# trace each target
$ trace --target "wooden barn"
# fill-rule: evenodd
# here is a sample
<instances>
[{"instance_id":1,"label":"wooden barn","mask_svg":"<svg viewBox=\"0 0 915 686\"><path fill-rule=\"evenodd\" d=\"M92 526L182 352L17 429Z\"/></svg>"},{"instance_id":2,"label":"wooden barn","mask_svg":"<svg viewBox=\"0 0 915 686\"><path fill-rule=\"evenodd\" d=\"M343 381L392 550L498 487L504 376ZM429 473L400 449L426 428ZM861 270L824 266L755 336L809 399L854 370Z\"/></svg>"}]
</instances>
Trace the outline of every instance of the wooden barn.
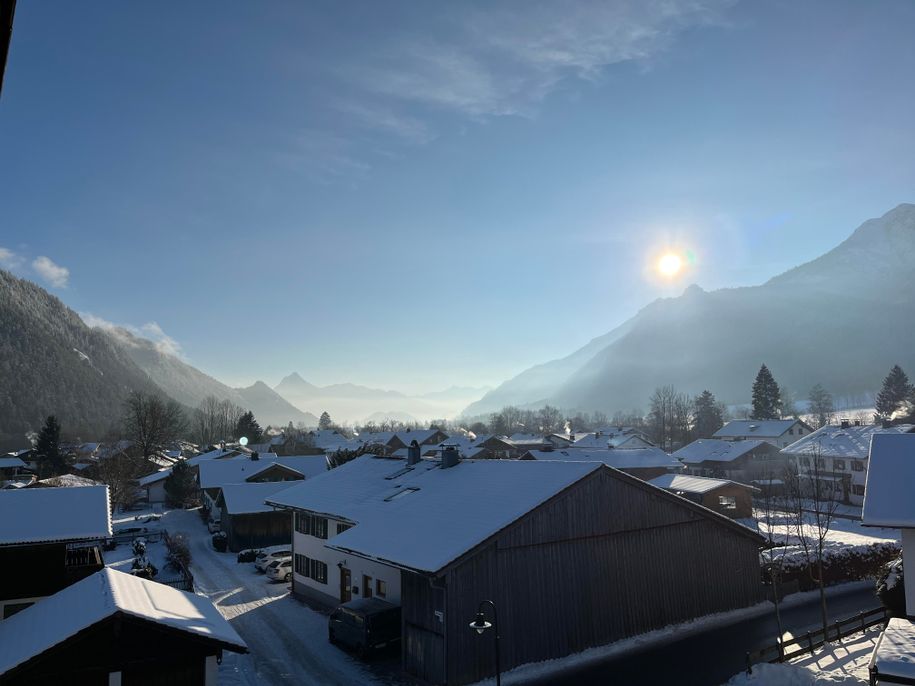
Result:
<instances>
[{"instance_id":1,"label":"wooden barn","mask_svg":"<svg viewBox=\"0 0 915 686\"><path fill-rule=\"evenodd\" d=\"M211 603L204 597L111 569L106 568L0 623L0 685L52 686L57 684L215 686L222 651L247 652L245 643Z\"/></svg>"},{"instance_id":2,"label":"wooden barn","mask_svg":"<svg viewBox=\"0 0 915 686\"><path fill-rule=\"evenodd\" d=\"M287 513L265 504L264 499L292 486L289 482L265 482L257 483L226 484L221 488L215 504L221 513L221 530L226 533L229 550L235 552L248 548L260 548L274 545L290 543L292 527L290 518Z\"/></svg>"},{"instance_id":3,"label":"wooden barn","mask_svg":"<svg viewBox=\"0 0 915 686\"><path fill-rule=\"evenodd\" d=\"M314 523L294 532L293 553L309 562L294 573L294 591L303 598L346 598L372 588L372 578L383 579L388 601L402 605L402 659L405 672L434 684L467 684L495 675L492 631L481 636L469 628L483 599L497 605L503 670L567 655L697 617L752 605L763 599L758 556L764 540L750 529L707 509L598 462L531 460L460 460L446 455L440 460L386 460L364 456L269 499Z\"/></svg>"},{"instance_id":4,"label":"wooden barn","mask_svg":"<svg viewBox=\"0 0 915 686\"><path fill-rule=\"evenodd\" d=\"M752 519L753 494L761 490L756 487L727 480L679 474L665 474L653 479L649 483L704 506L732 519Z\"/></svg>"}]
</instances>

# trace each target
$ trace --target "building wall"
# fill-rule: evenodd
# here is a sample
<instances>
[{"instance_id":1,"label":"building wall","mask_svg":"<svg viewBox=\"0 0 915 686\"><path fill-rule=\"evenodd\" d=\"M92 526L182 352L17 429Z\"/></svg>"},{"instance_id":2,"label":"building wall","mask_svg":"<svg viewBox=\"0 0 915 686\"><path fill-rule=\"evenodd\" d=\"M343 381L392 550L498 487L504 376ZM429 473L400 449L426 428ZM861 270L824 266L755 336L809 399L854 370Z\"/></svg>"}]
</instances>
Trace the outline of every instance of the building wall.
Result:
<instances>
[{"instance_id":1,"label":"building wall","mask_svg":"<svg viewBox=\"0 0 915 686\"><path fill-rule=\"evenodd\" d=\"M423 677L437 683L463 684L490 677L494 674L492 633L479 636L468 628L482 599L492 599L498 607L503 671L522 664L563 656L704 615L752 605L762 599L757 540L655 488L602 469L508 527L498 537L433 582L405 573L404 620L404 666L412 672L435 665L440 653L445 673ZM437 593L444 593L444 619L439 627L435 614ZM420 657L411 652L420 649L427 651Z\"/></svg>"},{"instance_id":2,"label":"building wall","mask_svg":"<svg viewBox=\"0 0 915 686\"><path fill-rule=\"evenodd\" d=\"M729 484L703 494L700 500L702 505L718 513L733 519L752 518L752 491L737 484ZM734 497L736 509L729 509L721 503L720 497Z\"/></svg>"},{"instance_id":3,"label":"building wall","mask_svg":"<svg viewBox=\"0 0 915 686\"><path fill-rule=\"evenodd\" d=\"M291 543L291 518L284 510L259 513L233 515L223 512L221 516L221 530L226 533L229 550L236 552L248 548L258 548Z\"/></svg>"},{"instance_id":4,"label":"building wall","mask_svg":"<svg viewBox=\"0 0 915 686\"><path fill-rule=\"evenodd\" d=\"M151 484L146 487L149 503L164 503L166 500L165 483L165 479L162 479Z\"/></svg>"},{"instance_id":5,"label":"building wall","mask_svg":"<svg viewBox=\"0 0 915 686\"><path fill-rule=\"evenodd\" d=\"M292 527L294 556L298 554L322 561L327 565L327 583L324 584L293 571L293 593L298 596L311 599L321 604L335 606L341 602L340 597L341 565L350 570L352 586L357 588L352 595L353 599L361 598L363 575L371 577L373 581L380 579L386 583L386 595L383 599L396 605L401 604L401 573L399 569L327 548L324 544L336 536L338 520L328 519L328 536L327 540L298 532Z\"/></svg>"}]
</instances>

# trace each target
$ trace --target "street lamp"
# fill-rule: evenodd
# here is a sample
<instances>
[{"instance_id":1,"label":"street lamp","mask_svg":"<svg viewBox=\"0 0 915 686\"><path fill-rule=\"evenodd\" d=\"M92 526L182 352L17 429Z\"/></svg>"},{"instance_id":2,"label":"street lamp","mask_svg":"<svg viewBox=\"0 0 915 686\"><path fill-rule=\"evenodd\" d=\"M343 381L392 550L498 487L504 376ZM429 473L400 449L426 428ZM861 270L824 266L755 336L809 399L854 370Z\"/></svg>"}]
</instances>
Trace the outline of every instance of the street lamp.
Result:
<instances>
[{"instance_id":1,"label":"street lamp","mask_svg":"<svg viewBox=\"0 0 915 686\"><path fill-rule=\"evenodd\" d=\"M479 605L477 614L475 620L469 624L470 628L474 630L481 635L487 630L491 628L495 629L495 648L496 670L496 686L501 686L500 654L499 653L499 635L497 613L495 604L490 600L483 600ZM493 623L487 621L484 611L484 607L488 605L492 609Z\"/></svg>"}]
</instances>

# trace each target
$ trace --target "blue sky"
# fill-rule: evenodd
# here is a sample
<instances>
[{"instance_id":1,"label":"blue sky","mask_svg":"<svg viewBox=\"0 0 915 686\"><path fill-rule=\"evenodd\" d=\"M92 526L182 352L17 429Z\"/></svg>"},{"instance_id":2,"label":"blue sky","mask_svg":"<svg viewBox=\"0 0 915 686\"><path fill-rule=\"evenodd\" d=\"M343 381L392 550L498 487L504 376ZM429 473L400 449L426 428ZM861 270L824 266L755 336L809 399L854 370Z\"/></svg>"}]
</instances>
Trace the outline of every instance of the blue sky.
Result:
<instances>
[{"instance_id":1,"label":"blue sky","mask_svg":"<svg viewBox=\"0 0 915 686\"><path fill-rule=\"evenodd\" d=\"M317 384L349 381L410 391L495 383L535 363L561 356L610 329L655 297L679 293L692 281L709 288L755 284L835 246L862 221L915 198L915 90L915 2L746 2L670 0L663 2L520 2L19 3L0 111L0 264L43 284L78 312L136 327L178 349L190 362L230 383L275 382L294 369ZM695 254L695 264L671 282L660 279L649 266L668 248Z\"/></svg>"}]
</instances>

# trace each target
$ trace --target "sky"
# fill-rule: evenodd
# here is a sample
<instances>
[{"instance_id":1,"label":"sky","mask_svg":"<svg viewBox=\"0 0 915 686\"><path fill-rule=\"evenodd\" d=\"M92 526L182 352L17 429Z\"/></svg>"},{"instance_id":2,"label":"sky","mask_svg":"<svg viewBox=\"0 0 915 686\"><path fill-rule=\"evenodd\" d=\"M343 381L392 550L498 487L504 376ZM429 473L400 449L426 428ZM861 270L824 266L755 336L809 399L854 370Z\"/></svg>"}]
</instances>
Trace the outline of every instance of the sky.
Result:
<instances>
[{"instance_id":1,"label":"sky","mask_svg":"<svg viewBox=\"0 0 915 686\"><path fill-rule=\"evenodd\" d=\"M692 282L708 289L755 284L833 248L865 220L915 198L915 88L915 2L673 0L618 2L465 2L75 3L19 2L0 107L0 266L43 285L91 322L130 325L215 377L234 385L277 381L294 370L316 384L350 382L411 392L496 384L534 364L565 355L617 325L655 298L679 294ZM667 251L683 256L686 268L668 279L654 267Z\"/></svg>"}]
</instances>

